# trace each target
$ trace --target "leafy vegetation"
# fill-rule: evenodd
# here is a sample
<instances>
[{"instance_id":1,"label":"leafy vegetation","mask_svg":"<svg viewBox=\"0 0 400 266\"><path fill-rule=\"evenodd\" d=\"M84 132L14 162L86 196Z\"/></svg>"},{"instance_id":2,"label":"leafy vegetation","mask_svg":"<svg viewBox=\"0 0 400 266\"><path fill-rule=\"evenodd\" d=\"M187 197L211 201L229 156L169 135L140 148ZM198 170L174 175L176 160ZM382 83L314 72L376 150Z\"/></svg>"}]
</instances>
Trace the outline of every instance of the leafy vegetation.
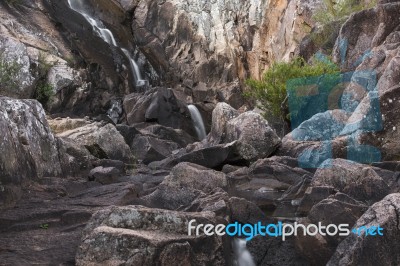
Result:
<instances>
[{"instance_id":1,"label":"leafy vegetation","mask_svg":"<svg viewBox=\"0 0 400 266\"><path fill-rule=\"evenodd\" d=\"M13 91L17 90L19 86L18 77L20 71L22 67L16 60L9 61L2 55L4 54L0 54L0 89L2 90L9 91Z\"/></svg>"},{"instance_id":2,"label":"leafy vegetation","mask_svg":"<svg viewBox=\"0 0 400 266\"><path fill-rule=\"evenodd\" d=\"M359 0L343 0L339 1L331 0L324 0L321 8L314 13L313 19L317 22L323 25L326 25L334 21L340 20L348 16L353 13L366 9L371 8L376 5L376 0L371 1L367 3Z\"/></svg>"},{"instance_id":3,"label":"leafy vegetation","mask_svg":"<svg viewBox=\"0 0 400 266\"><path fill-rule=\"evenodd\" d=\"M36 99L45 107L46 107L54 95L54 89L51 84L50 85L47 81L47 76L49 71L53 65L52 63L47 62L47 61L44 54L40 53L38 57L38 62L37 75L39 76L39 80L36 86L36 89L34 97Z\"/></svg>"},{"instance_id":4,"label":"leafy vegetation","mask_svg":"<svg viewBox=\"0 0 400 266\"><path fill-rule=\"evenodd\" d=\"M54 95L53 89L52 85L51 85L47 83L39 83L37 87L36 88L35 99L37 99L43 105L47 105L48 103Z\"/></svg>"},{"instance_id":5,"label":"leafy vegetation","mask_svg":"<svg viewBox=\"0 0 400 266\"><path fill-rule=\"evenodd\" d=\"M363 0L343 0L339 1L333 0L324 0L321 7L314 13L313 18L316 23L320 26L320 28L312 32L310 37L314 42L317 46L321 47L327 42L332 42L332 37L336 40L335 33L339 32L340 27L348 16L353 13L366 9L374 7L376 4L376 0L371 0L367 2Z\"/></svg>"},{"instance_id":6,"label":"leafy vegetation","mask_svg":"<svg viewBox=\"0 0 400 266\"><path fill-rule=\"evenodd\" d=\"M264 111L264 115L267 119L272 116L288 123L290 123L288 103L287 92L287 85L288 81L292 81L297 79L296 87L301 87L302 83L307 84L307 78L314 77L322 77L327 74L331 75L332 74L339 74L339 68L332 63L326 60L318 60L314 58L313 63L309 64L303 58L296 58L288 63L274 63L264 74L261 80L250 79L245 82L250 88L245 92L245 96L250 99L257 101L259 108Z\"/></svg>"}]
</instances>

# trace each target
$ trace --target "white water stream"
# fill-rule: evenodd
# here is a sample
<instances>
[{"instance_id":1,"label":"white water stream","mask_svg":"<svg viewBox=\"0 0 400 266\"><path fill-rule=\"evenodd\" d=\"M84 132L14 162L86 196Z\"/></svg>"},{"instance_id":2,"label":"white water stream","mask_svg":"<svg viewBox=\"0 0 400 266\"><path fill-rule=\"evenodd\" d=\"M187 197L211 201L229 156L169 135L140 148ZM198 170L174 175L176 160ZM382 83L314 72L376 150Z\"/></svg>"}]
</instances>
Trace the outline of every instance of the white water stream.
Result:
<instances>
[{"instance_id":1,"label":"white water stream","mask_svg":"<svg viewBox=\"0 0 400 266\"><path fill-rule=\"evenodd\" d=\"M199 111L196 106L192 105L188 105L188 109L189 109L194 126L199 140L203 140L206 136L206 132L203 120L201 115Z\"/></svg>"},{"instance_id":2,"label":"white water stream","mask_svg":"<svg viewBox=\"0 0 400 266\"><path fill-rule=\"evenodd\" d=\"M107 43L118 48L122 51L129 61L132 72L137 86L142 86L148 83L142 78L139 67L128 50L124 48L118 46L118 45L112 32L104 26L101 22L90 16L87 12L84 4L84 0L68 0L68 3L71 9L81 14L88 22L92 26L94 31Z\"/></svg>"}]
</instances>

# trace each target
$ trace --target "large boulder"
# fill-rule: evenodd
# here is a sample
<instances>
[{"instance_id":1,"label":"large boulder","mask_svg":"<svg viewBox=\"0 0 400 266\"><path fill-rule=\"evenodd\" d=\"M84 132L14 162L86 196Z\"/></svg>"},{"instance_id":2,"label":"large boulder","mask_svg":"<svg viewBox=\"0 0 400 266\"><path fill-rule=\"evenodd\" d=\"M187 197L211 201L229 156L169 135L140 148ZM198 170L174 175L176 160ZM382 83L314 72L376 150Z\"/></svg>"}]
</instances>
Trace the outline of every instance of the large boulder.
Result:
<instances>
[{"instance_id":1,"label":"large boulder","mask_svg":"<svg viewBox=\"0 0 400 266\"><path fill-rule=\"evenodd\" d=\"M228 121L238 116L239 112L232 107L226 103L218 103L214 109L212 113L212 122L211 131L207 138L208 143L217 144L223 143L224 140L226 135L226 128Z\"/></svg>"},{"instance_id":2,"label":"large boulder","mask_svg":"<svg viewBox=\"0 0 400 266\"><path fill-rule=\"evenodd\" d=\"M76 141L81 145L86 147L90 152L94 156L100 159L111 159L118 160L122 161L126 163L133 163L134 158L130 149L124 138L112 124L103 124L99 122L95 122L87 125L63 132L57 135L60 137L72 139Z\"/></svg>"},{"instance_id":3,"label":"large boulder","mask_svg":"<svg viewBox=\"0 0 400 266\"><path fill-rule=\"evenodd\" d=\"M40 103L35 100L17 100L5 97L0 97L0 131L2 138L0 145L0 182L2 184L19 184L27 179L34 179L46 176L58 176L62 175L62 162L60 161L59 148L60 143L51 131L46 119L45 113Z\"/></svg>"},{"instance_id":4,"label":"large boulder","mask_svg":"<svg viewBox=\"0 0 400 266\"><path fill-rule=\"evenodd\" d=\"M363 226L369 228L373 226L383 228L383 235L370 235L366 236L364 232L362 235L350 234L338 247L327 265L331 266L336 265L400 265L400 255L398 251L400 248L400 233L399 224L400 202L400 193L387 195L382 201L376 203L369 208L367 212L360 217L353 228L359 228Z\"/></svg>"},{"instance_id":5,"label":"large boulder","mask_svg":"<svg viewBox=\"0 0 400 266\"><path fill-rule=\"evenodd\" d=\"M314 175L311 186L331 186L336 190L347 194L357 200L367 202L370 204L380 200L388 194L390 193L390 189L386 183L371 167L343 159L336 159L332 160L328 160L324 162Z\"/></svg>"},{"instance_id":6,"label":"large boulder","mask_svg":"<svg viewBox=\"0 0 400 266\"><path fill-rule=\"evenodd\" d=\"M168 186L182 188L188 188L202 191L206 193L209 192L218 187L223 188L227 188L227 181L226 176L224 173L212 170L195 164L189 163L180 163L172 169L170 175L166 177L163 183Z\"/></svg>"},{"instance_id":7,"label":"large boulder","mask_svg":"<svg viewBox=\"0 0 400 266\"><path fill-rule=\"evenodd\" d=\"M224 258L224 242L222 237L216 236L188 236L188 224L193 218L199 224L216 224L217 220L214 214L210 212L194 213L188 213L155 209L150 209L138 206L128 206L126 207L111 207L95 213L83 232L82 242L77 250L76 261L77 265L111 264L146 265L171 265L171 262L180 265L225 265L229 262Z\"/></svg>"},{"instance_id":8,"label":"large boulder","mask_svg":"<svg viewBox=\"0 0 400 266\"><path fill-rule=\"evenodd\" d=\"M280 139L272 128L268 124L268 122L259 114L251 111L242 114L228 122L226 126L226 142L238 141L237 144L238 146L237 151L243 159L250 161L254 161L261 158L264 158L272 154L281 143Z\"/></svg>"},{"instance_id":9,"label":"large boulder","mask_svg":"<svg viewBox=\"0 0 400 266\"><path fill-rule=\"evenodd\" d=\"M189 111L184 103L178 100L172 90L166 88L158 87L147 91L143 94L135 93L125 96L123 103L123 107L126 114L126 120L128 125L132 125L136 123L147 122L156 122L161 125L177 129L181 129L192 135L195 135L193 126Z\"/></svg>"}]
</instances>

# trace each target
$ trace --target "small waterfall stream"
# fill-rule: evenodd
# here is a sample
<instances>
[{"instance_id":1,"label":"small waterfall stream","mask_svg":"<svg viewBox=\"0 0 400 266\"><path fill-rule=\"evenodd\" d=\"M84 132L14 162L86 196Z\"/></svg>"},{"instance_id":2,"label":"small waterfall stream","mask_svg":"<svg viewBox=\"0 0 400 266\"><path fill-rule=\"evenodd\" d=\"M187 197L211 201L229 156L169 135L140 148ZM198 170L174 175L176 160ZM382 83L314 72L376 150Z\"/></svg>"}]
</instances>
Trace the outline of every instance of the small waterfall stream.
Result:
<instances>
[{"instance_id":1,"label":"small waterfall stream","mask_svg":"<svg viewBox=\"0 0 400 266\"><path fill-rule=\"evenodd\" d=\"M201 115L199 111L196 106L192 105L188 105L188 109L189 109L194 126L199 140L204 140L202 139L206 138L206 132L203 120Z\"/></svg>"},{"instance_id":2,"label":"small waterfall stream","mask_svg":"<svg viewBox=\"0 0 400 266\"><path fill-rule=\"evenodd\" d=\"M238 238L237 238L233 240L233 249L235 257L235 261L234 262L235 266L254 266L256 265L250 253L247 249L246 244L246 240Z\"/></svg>"},{"instance_id":3,"label":"small waterfall stream","mask_svg":"<svg viewBox=\"0 0 400 266\"><path fill-rule=\"evenodd\" d=\"M133 76L136 82L136 86L143 86L147 84L147 81L142 78L139 68L137 64L127 49L118 46L118 45L112 32L104 26L101 22L91 17L87 12L84 4L84 0L68 0L68 3L71 9L81 14L88 22L92 26L94 31L107 43L118 48L122 51L129 61Z\"/></svg>"}]
</instances>

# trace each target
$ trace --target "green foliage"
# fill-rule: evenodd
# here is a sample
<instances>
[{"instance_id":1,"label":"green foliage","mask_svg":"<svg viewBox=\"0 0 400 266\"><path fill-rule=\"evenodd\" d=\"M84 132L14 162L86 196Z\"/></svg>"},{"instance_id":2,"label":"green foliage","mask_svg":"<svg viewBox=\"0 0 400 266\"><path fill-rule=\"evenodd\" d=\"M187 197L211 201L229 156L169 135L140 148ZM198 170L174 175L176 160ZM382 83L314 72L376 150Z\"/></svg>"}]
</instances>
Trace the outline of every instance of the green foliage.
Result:
<instances>
[{"instance_id":1,"label":"green foliage","mask_svg":"<svg viewBox=\"0 0 400 266\"><path fill-rule=\"evenodd\" d=\"M323 0L322 6L314 13L313 18L316 23L321 27L315 31L311 33L311 38L318 47L322 47L324 45L328 42L335 41L330 39L336 39L336 34L339 30L341 26L349 15L355 12L374 7L376 4L376 0L342 0L338 1L332 0Z\"/></svg>"},{"instance_id":2,"label":"green foliage","mask_svg":"<svg viewBox=\"0 0 400 266\"><path fill-rule=\"evenodd\" d=\"M35 99L37 99L42 105L46 106L47 104L51 99L54 95L54 91L52 85L45 83L40 82L37 86L36 88Z\"/></svg>"},{"instance_id":3,"label":"green foliage","mask_svg":"<svg viewBox=\"0 0 400 266\"><path fill-rule=\"evenodd\" d=\"M331 0L324 0L321 8L314 13L313 19L317 22L323 25L326 25L334 21L340 20L348 16L352 13L360 11L366 9L371 8L376 5L376 0L372 0L367 3L360 0L343 0L339 1Z\"/></svg>"},{"instance_id":4,"label":"green foliage","mask_svg":"<svg viewBox=\"0 0 400 266\"><path fill-rule=\"evenodd\" d=\"M41 224L40 227L41 229L45 229L45 230L49 228L49 224Z\"/></svg>"},{"instance_id":5,"label":"green foliage","mask_svg":"<svg viewBox=\"0 0 400 266\"><path fill-rule=\"evenodd\" d=\"M45 107L46 107L54 95L54 89L51 84L50 85L47 81L47 76L49 71L54 64L52 63L47 62L45 54L39 52L38 61L37 74L39 78L39 80L36 86L36 89L34 97L36 99Z\"/></svg>"},{"instance_id":6,"label":"green foliage","mask_svg":"<svg viewBox=\"0 0 400 266\"><path fill-rule=\"evenodd\" d=\"M22 67L16 60L10 61L4 58L4 57L1 53L0 56L0 89L10 91L17 90L19 86L18 77L20 71Z\"/></svg>"},{"instance_id":7,"label":"green foliage","mask_svg":"<svg viewBox=\"0 0 400 266\"><path fill-rule=\"evenodd\" d=\"M271 116L289 122L289 113L287 99L287 82L290 80L302 78L317 77L327 74L332 74L339 73L339 70L337 66L330 62L314 59L312 64L307 63L303 58L296 58L288 63L274 63L264 74L261 80L250 79L245 82L250 88L244 93L247 98L257 101L260 109L264 111L264 116L267 118Z\"/></svg>"}]
</instances>

